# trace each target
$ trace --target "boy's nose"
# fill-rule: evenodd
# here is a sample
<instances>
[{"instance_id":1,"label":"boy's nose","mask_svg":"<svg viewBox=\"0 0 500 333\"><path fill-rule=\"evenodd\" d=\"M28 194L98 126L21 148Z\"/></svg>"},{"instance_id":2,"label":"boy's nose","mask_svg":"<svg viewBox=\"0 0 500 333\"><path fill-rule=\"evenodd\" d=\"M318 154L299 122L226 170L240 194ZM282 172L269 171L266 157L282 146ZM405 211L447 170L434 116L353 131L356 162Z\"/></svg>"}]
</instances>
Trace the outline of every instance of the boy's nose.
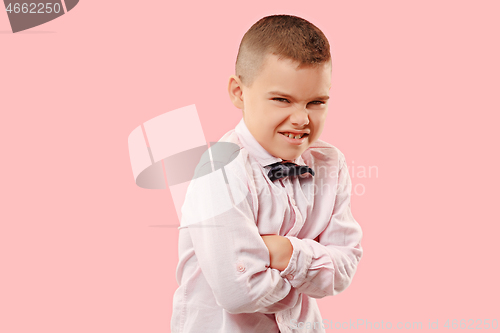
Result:
<instances>
[{"instance_id":1,"label":"boy's nose","mask_svg":"<svg viewBox=\"0 0 500 333\"><path fill-rule=\"evenodd\" d=\"M292 123L293 124L297 126L304 126L309 124L309 121L308 112L305 108L303 109L298 109L294 112L291 114L290 119Z\"/></svg>"}]
</instances>

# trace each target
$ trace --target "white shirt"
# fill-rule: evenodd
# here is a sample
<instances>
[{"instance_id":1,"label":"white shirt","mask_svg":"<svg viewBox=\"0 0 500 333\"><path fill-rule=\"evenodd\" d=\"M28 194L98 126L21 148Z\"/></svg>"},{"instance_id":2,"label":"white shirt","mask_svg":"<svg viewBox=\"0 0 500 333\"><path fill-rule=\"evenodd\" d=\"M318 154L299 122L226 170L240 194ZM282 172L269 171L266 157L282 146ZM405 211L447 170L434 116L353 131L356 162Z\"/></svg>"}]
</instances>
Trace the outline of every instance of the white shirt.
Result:
<instances>
[{"instance_id":1,"label":"white shirt","mask_svg":"<svg viewBox=\"0 0 500 333\"><path fill-rule=\"evenodd\" d=\"M265 166L282 160L271 155L257 142L241 119L236 128L227 133L209 149L212 160L198 165L197 176L189 185L182 211L182 220L179 229L179 260L176 275L179 286L174 295L171 328L173 333L204 332L252 333L297 332L324 332L321 315L315 299L337 294L349 286L362 256L362 230L351 214L350 200L352 186L344 155L335 147L321 140L315 142L293 162L311 167L315 172L314 177L308 173L294 177L285 177L271 182L267 175L269 168ZM270 268L269 252L260 235L273 234L288 237L293 247L293 253L285 271ZM214 151L216 146L225 141L238 149L226 160ZM316 321L315 329L305 329L312 326Z\"/></svg>"}]
</instances>

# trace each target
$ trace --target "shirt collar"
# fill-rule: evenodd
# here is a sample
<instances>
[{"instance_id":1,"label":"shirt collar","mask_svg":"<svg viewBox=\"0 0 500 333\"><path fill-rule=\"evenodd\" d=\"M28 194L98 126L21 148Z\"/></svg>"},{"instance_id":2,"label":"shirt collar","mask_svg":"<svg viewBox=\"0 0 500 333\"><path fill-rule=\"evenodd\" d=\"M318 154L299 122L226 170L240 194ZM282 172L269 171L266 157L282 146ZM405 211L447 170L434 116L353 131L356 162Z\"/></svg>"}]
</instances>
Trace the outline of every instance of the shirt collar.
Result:
<instances>
[{"instance_id":1,"label":"shirt collar","mask_svg":"<svg viewBox=\"0 0 500 333\"><path fill-rule=\"evenodd\" d=\"M268 151L264 149L251 133L245 123L243 117L235 128L235 132L236 132L241 143L249 152L252 157L254 157L261 166L266 166L270 164L283 161L282 159L271 155ZM301 155L291 161L299 165L306 165Z\"/></svg>"}]
</instances>

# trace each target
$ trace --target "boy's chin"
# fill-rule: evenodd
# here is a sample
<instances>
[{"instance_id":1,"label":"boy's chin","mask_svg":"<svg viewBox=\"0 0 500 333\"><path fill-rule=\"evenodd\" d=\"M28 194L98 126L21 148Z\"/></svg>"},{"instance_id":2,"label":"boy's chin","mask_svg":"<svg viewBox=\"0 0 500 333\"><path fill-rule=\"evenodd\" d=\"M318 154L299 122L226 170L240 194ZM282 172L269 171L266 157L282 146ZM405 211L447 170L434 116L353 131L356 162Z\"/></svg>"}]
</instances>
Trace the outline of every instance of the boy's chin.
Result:
<instances>
[{"instance_id":1,"label":"boy's chin","mask_svg":"<svg viewBox=\"0 0 500 333\"><path fill-rule=\"evenodd\" d=\"M303 152L302 149L301 151L294 154L282 154L274 155L277 157L282 159L283 160L293 160L299 157Z\"/></svg>"}]
</instances>

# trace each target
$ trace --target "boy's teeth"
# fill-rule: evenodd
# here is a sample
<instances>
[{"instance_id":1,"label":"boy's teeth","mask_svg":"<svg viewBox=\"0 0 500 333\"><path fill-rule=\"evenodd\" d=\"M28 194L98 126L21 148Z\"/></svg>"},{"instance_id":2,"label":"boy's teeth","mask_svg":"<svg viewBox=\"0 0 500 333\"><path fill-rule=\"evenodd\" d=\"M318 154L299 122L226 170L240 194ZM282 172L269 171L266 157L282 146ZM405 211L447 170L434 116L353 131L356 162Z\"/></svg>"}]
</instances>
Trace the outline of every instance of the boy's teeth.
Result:
<instances>
[{"instance_id":1,"label":"boy's teeth","mask_svg":"<svg viewBox=\"0 0 500 333\"><path fill-rule=\"evenodd\" d=\"M302 135L298 134L300 135L294 135L291 133L283 133L290 138L298 139L301 138Z\"/></svg>"}]
</instances>

